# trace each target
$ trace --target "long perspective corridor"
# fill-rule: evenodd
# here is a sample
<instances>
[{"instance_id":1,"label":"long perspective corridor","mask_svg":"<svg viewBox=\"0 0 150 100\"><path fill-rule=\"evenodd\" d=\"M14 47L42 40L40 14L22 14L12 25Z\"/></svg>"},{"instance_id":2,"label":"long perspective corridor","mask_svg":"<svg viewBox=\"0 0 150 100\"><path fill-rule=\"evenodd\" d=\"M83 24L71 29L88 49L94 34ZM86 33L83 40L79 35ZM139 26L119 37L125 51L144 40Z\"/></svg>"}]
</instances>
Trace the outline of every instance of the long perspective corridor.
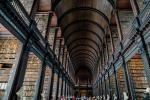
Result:
<instances>
[{"instance_id":1,"label":"long perspective corridor","mask_svg":"<svg viewBox=\"0 0 150 100\"><path fill-rule=\"evenodd\" d=\"M150 100L150 0L0 0L0 100Z\"/></svg>"}]
</instances>

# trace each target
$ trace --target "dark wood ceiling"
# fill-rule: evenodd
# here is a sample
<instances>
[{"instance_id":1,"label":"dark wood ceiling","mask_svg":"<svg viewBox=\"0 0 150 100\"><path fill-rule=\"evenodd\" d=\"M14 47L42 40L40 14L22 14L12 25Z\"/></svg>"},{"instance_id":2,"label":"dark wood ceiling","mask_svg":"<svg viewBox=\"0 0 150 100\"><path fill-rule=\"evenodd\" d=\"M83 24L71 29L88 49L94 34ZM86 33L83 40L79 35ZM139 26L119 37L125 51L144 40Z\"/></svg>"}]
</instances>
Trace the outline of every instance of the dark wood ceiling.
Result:
<instances>
[{"instance_id":1,"label":"dark wood ceiling","mask_svg":"<svg viewBox=\"0 0 150 100\"><path fill-rule=\"evenodd\" d=\"M126 9L131 9L130 0L117 0L116 5L117 3L117 8L121 10Z\"/></svg>"},{"instance_id":2,"label":"dark wood ceiling","mask_svg":"<svg viewBox=\"0 0 150 100\"><path fill-rule=\"evenodd\" d=\"M85 66L92 70L93 70L96 65L99 58L101 58L101 54L100 54L103 48L102 44L103 44L105 36L106 36L105 30L110 22L113 27L116 27L116 24L114 16L112 16L113 6L111 0L52 0L53 5L51 9L50 2L51 4L50 0L41 0L40 3L38 11L41 12L49 12L53 8L55 12L57 17L53 18L53 24L57 19L58 23L58 27L59 25L61 27L61 31L64 38L65 44L66 44L72 61L75 65L75 69L78 69L78 67ZM117 9L122 10L131 10L130 0L117 0L116 5Z\"/></svg>"},{"instance_id":3,"label":"dark wood ceiling","mask_svg":"<svg viewBox=\"0 0 150 100\"><path fill-rule=\"evenodd\" d=\"M108 26L111 15L112 7L110 3L106 0L68 0L61 0L57 6L56 6L55 10L58 17L58 22L62 30L62 33L64 37L66 45L67 45L72 61L76 65L75 68L82 67L80 66L85 66L93 70L94 66L95 67L99 57L100 57L100 53L102 49L102 46L106 32L105 34L105 28Z\"/></svg>"}]
</instances>

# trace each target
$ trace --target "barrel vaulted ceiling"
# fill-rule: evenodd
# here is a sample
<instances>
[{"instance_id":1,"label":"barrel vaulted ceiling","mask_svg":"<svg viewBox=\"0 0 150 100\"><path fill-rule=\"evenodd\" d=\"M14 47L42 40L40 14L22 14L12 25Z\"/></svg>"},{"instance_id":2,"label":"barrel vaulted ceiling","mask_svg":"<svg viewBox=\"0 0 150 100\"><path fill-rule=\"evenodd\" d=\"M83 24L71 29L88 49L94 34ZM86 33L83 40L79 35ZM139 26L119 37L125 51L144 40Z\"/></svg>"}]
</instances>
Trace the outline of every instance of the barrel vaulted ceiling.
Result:
<instances>
[{"instance_id":1,"label":"barrel vaulted ceiling","mask_svg":"<svg viewBox=\"0 0 150 100\"><path fill-rule=\"evenodd\" d=\"M69 51L70 55L72 61L75 66L75 69L77 69L84 66L87 67L92 70L96 66L97 62L101 55L102 47L104 39L106 33L106 29L109 23L110 17L111 19L111 14L113 7L112 7L110 2L106 0L61 0L56 6L54 9L58 17L58 21L59 25L61 28L64 39Z\"/></svg>"}]
</instances>

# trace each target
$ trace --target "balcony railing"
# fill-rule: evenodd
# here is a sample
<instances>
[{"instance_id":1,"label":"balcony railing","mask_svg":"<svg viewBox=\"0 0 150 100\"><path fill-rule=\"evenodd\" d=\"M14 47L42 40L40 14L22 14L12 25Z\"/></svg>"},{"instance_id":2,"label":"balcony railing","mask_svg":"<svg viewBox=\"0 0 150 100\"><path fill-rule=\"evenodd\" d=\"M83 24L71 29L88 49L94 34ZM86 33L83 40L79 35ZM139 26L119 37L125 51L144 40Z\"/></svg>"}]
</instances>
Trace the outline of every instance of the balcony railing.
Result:
<instances>
[{"instance_id":1,"label":"balcony railing","mask_svg":"<svg viewBox=\"0 0 150 100\"><path fill-rule=\"evenodd\" d=\"M30 25L30 22L31 20L27 12L23 6L20 2L19 0L13 0L10 2L11 4L18 13L28 26ZM7 1L8 0L6 0L6 1Z\"/></svg>"}]
</instances>

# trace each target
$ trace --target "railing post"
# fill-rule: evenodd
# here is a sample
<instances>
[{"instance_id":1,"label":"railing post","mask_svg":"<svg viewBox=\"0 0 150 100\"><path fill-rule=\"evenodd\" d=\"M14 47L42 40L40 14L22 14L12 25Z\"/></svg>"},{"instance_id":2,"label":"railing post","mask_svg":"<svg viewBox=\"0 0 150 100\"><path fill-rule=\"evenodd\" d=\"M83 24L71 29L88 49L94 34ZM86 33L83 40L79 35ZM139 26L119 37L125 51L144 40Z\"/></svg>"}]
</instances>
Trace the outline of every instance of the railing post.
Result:
<instances>
[{"instance_id":1,"label":"railing post","mask_svg":"<svg viewBox=\"0 0 150 100\"><path fill-rule=\"evenodd\" d=\"M117 98L117 100L120 100L120 94L119 90L118 85L117 75L114 63L111 63L113 70L114 74L113 72L115 79L115 86ZM114 53L115 51L114 42L111 30L110 25L108 28L110 37L111 44L112 56L114 62Z\"/></svg>"}]
</instances>

